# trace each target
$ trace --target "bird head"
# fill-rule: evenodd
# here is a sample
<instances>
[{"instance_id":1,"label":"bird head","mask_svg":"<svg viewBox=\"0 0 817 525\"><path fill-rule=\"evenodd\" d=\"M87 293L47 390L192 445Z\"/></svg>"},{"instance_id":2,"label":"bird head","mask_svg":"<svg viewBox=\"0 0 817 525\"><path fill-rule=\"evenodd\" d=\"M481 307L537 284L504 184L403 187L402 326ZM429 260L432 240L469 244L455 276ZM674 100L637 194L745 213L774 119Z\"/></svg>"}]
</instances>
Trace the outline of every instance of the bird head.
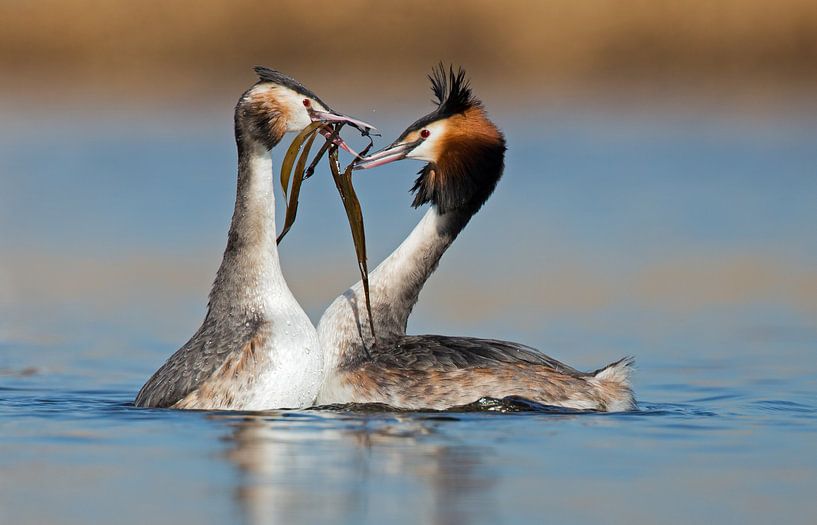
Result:
<instances>
[{"instance_id":1,"label":"bird head","mask_svg":"<svg viewBox=\"0 0 817 525\"><path fill-rule=\"evenodd\" d=\"M416 194L413 205L417 207L428 202L436 205L441 213L467 204L481 206L493 191L502 173L504 165L505 142L503 134L489 119L481 101L474 96L464 70L460 68L456 73L452 66L446 71L441 62L429 76L436 104L435 110L414 122L388 147L356 161L354 169L369 169L403 159L414 159L427 162L411 190Z\"/></svg>"},{"instance_id":2,"label":"bird head","mask_svg":"<svg viewBox=\"0 0 817 525\"><path fill-rule=\"evenodd\" d=\"M342 123L350 125L367 134L375 128L369 124L334 111L313 92L296 80L278 71L258 65L254 69L260 79L240 99L236 108L236 127L242 134L262 144L268 149L272 149L287 132L298 132L317 121L329 124ZM333 138L342 147L349 148L336 134ZM328 138L331 134L331 130L327 127L324 133Z\"/></svg>"}]
</instances>

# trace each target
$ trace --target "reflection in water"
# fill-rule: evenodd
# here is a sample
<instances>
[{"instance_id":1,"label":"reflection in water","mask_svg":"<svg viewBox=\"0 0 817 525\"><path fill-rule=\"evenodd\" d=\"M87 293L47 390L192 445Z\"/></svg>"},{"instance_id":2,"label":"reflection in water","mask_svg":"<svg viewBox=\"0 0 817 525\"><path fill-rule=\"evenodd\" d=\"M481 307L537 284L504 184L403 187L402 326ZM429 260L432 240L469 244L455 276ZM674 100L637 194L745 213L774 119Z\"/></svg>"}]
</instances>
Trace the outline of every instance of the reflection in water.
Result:
<instances>
[{"instance_id":1,"label":"reflection in water","mask_svg":"<svg viewBox=\"0 0 817 525\"><path fill-rule=\"evenodd\" d=\"M213 416L232 420L231 445L226 455L240 473L236 498L246 522L252 525L299 522L360 522L373 515L421 523L450 524L469 522L496 522L494 490L496 475L485 463L496 455L491 448L466 445L440 431L446 423L458 420L450 417L424 418L396 415L346 418L343 414L323 413L319 416L288 413L259 416Z\"/></svg>"},{"instance_id":2,"label":"reflection in water","mask_svg":"<svg viewBox=\"0 0 817 525\"><path fill-rule=\"evenodd\" d=\"M501 114L510 141L508 179L441 267L413 316L412 333L462 333L520 340L589 365L613 353L636 354L641 367L635 379L642 413L619 415L579 415L413 414L319 411L218 415L132 409L124 404L201 316L202 299L223 248L222 232L232 210L235 180L227 176L234 155L219 126L180 112L167 118L196 127L196 133L147 133L131 127L123 136L120 119L79 124L71 114L27 134L12 125L0 154L0 523L235 523L241 515L246 523L537 523L769 523L811 523L817 511L817 459L813 444L817 429L817 236L814 115L730 123L692 114L635 115L568 106L554 114L533 113L523 121ZM315 182L299 224L282 257L293 290L315 314L356 276L348 264L348 232L334 186ZM404 199L410 172L396 166L362 185L372 260L379 260L417 220Z\"/></svg>"}]
</instances>

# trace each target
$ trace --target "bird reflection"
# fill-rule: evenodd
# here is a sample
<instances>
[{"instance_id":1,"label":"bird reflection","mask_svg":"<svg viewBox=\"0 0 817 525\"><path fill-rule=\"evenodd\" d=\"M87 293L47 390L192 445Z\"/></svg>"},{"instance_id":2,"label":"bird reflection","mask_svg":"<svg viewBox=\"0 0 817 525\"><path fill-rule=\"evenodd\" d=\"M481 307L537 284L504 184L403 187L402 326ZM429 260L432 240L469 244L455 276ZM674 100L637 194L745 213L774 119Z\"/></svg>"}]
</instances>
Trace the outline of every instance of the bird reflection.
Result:
<instances>
[{"instance_id":1,"label":"bird reflection","mask_svg":"<svg viewBox=\"0 0 817 525\"><path fill-rule=\"evenodd\" d=\"M495 474L486 463L496 455L490 447L465 446L459 439L446 434L444 426L457 418L394 414L370 414L335 412L282 412L248 415L214 415L232 427L227 439L229 446L225 456L239 471L235 497L245 523L253 525L306 522L341 522L356 523L402 519L411 522L441 524L495 522Z\"/></svg>"}]
</instances>

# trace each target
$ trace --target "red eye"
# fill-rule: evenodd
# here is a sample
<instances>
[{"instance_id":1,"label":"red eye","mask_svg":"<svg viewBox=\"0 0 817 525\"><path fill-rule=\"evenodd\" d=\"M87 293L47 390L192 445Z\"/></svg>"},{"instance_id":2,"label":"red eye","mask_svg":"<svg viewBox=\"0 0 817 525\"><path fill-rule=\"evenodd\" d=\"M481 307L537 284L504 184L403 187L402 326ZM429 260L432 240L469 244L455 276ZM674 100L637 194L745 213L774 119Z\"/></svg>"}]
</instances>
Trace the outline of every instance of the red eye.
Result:
<instances>
[{"instance_id":1,"label":"red eye","mask_svg":"<svg viewBox=\"0 0 817 525\"><path fill-rule=\"evenodd\" d=\"M430 136L430 132L428 129L424 129L420 131L420 136L424 139L428 138Z\"/></svg>"},{"instance_id":2,"label":"red eye","mask_svg":"<svg viewBox=\"0 0 817 525\"><path fill-rule=\"evenodd\" d=\"M304 99L303 101L303 105L308 108L311 106L311 101L308 99Z\"/></svg>"}]
</instances>

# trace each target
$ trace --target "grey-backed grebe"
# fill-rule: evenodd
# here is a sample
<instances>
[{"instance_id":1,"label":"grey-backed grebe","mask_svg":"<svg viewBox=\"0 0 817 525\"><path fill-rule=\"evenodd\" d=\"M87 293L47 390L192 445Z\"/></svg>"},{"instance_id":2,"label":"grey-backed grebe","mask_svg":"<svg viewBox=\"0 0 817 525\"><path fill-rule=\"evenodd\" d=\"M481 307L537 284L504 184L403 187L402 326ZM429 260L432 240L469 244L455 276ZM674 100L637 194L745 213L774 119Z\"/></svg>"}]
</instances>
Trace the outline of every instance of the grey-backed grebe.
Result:
<instances>
[{"instance_id":1,"label":"grey-backed grebe","mask_svg":"<svg viewBox=\"0 0 817 525\"><path fill-rule=\"evenodd\" d=\"M200 328L144 385L135 400L135 406L195 409L228 409L247 410L310 406L316 398L323 372L323 357L315 328L289 289L281 271L277 249L271 151L287 132L301 131L315 121L351 123L357 127L365 124L335 112L311 91L295 80L275 70L257 67L259 81L241 96L235 110L235 132L238 154L237 196L225 252L209 297L208 311Z\"/></svg>"},{"instance_id":2,"label":"grey-backed grebe","mask_svg":"<svg viewBox=\"0 0 817 525\"><path fill-rule=\"evenodd\" d=\"M628 357L591 373L576 370L532 348L517 343L486 339L432 335L409 336L405 334L408 317L426 280L436 268L444 252L493 192L504 170L505 141L502 133L489 119L481 102L474 97L463 72L445 71L441 65L429 76L437 103L436 110L411 124L391 146L356 162L360 170L407 158L427 162L413 186L415 208L429 202L432 207L402 244L370 274L369 281L377 341L373 340L361 319L365 318L360 282L332 302L318 324L318 334L325 353L327 375L318 397L318 403L374 402L412 409L442 409L470 403L484 397L520 396L547 405L604 411L621 411L635 407L629 380L632 362Z\"/></svg>"}]
</instances>

